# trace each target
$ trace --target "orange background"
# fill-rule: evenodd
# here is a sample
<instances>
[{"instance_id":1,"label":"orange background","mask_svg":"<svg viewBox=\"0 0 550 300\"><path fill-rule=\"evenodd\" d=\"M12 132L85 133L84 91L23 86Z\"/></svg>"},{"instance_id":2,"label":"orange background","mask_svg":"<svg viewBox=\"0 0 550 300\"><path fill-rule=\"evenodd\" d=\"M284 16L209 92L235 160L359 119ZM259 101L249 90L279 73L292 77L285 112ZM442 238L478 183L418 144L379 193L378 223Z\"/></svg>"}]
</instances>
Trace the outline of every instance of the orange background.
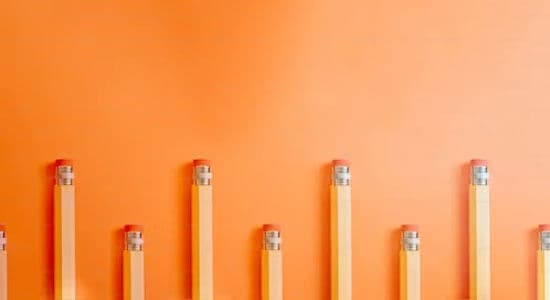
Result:
<instances>
[{"instance_id":1,"label":"orange background","mask_svg":"<svg viewBox=\"0 0 550 300\"><path fill-rule=\"evenodd\" d=\"M65 156L77 160L77 270L79 299L121 299L121 227L135 221L145 225L147 299L186 299L190 297L190 161L201 156L214 162L215 300L259 299L260 237L256 228L267 222L281 222L284 236L285 299L329 299L329 161L336 157L349 158L353 165L353 299L398 299L398 227L403 223L419 223L423 237L423 299L462 299L467 297L467 161L474 156L490 159L492 175L493 299L535 299L536 225L550 221L550 143L548 136L550 125L550 1L477 1L308 1L70 1L4 0L0 21L2 35L0 85L0 220L9 224L10 299L52 299L52 161Z\"/></svg>"}]
</instances>

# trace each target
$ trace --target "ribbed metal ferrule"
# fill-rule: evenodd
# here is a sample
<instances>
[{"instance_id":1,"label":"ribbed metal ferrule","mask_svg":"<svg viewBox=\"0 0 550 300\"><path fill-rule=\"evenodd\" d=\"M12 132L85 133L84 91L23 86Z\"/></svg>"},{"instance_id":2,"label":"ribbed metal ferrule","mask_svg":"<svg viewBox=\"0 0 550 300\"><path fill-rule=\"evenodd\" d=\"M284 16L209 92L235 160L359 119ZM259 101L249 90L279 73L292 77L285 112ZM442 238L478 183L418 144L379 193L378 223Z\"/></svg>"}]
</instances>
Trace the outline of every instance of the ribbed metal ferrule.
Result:
<instances>
[{"instance_id":1,"label":"ribbed metal ferrule","mask_svg":"<svg viewBox=\"0 0 550 300\"><path fill-rule=\"evenodd\" d=\"M194 169L193 175L193 179L195 184L198 185L211 185L211 177L212 179L211 167L206 165L197 165L199 166L194 166L193 171Z\"/></svg>"},{"instance_id":2,"label":"ribbed metal ferrule","mask_svg":"<svg viewBox=\"0 0 550 300\"><path fill-rule=\"evenodd\" d=\"M280 250L281 248L281 235L279 231L264 231L264 235L263 246L265 250Z\"/></svg>"},{"instance_id":3,"label":"ribbed metal ferrule","mask_svg":"<svg viewBox=\"0 0 550 300\"><path fill-rule=\"evenodd\" d=\"M137 231L130 231L125 233L125 249L131 251L142 251L143 249L143 240L142 233Z\"/></svg>"},{"instance_id":4,"label":"ribbed metal ferrule","mask_svg":"<svg viewBox=\"0 0 550 300\"><path fill-rule=\"evenodd\" d=\"M335 185L350 185L351 177L350 169L349 166L336 165L338 166L332 166L332 184Z\"/></svg>"},{"instance_id":5,"label":"ribbed metal ferrule","mask_svg":"<svg viewBox=\"0 0 550 300\"><path fill-rule=\"evenodd\" d=\"M407 251L418 251L420 248L420 241L418 232L414 231L403 231L402 233L402 237L401 242L402 250Z\"/></svg>"},{"instance_id":6,"label":"ribbed metal ferrule","mask_svg":"<svg viewBox=\"0 0 550 300\"><path fill-rule=\"evenodd\" d=\"M487 167L485 166L472 166L471 169L471 183L474 185L488 185L489 176L489 172Z\"/></svg>"},{"instance_id":7,"label":"ribbed metal ferrule","mask_svg":"<svg viewBox=\"0 0 550 300\"><path fill-rule=\"evenodd\" d=\"M7 246L7 242L6 233L4 231L0 231L0 251L5 251Z\"/></svg>"},{"instance_id":8,"label":"ribbed metal ferrule","mask_svg":"<svg viewBox=\"0 0 550 300\"><path fill-rule=\"evenodd\" d=\"M59 185L73 185L74 177L73 166L68 166L62 165L56 167L56 183Z\"/></svg>"},{"instance_id":9,"label":"ribbed metal ferrule","mask_svg":"<svg viewBox=\"0 0 550 300\"><path fill-rule=\"evenodd\" d=\"M550 231L543 231L539 233L539 245L541 250L550 250Z\"/></svg>"}]
</instances>

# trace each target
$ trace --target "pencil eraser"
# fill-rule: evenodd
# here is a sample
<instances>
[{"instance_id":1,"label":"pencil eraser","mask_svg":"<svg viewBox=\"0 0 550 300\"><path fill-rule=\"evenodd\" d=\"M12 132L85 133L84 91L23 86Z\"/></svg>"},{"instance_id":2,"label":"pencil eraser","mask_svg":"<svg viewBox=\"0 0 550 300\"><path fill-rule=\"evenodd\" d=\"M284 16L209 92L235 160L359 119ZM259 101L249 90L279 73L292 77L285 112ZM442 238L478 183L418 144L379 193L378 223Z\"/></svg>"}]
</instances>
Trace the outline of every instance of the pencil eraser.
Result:
<instances>
[{"instance_id":1,"label":"pencil eraser","mask_svg":"<svg viewBox=\"0 0 550 300\"><path fill-rule=\"evenodd\" d=\"M7 226L4 224L0 224L0 231L5 232L6 232Z\"/></svg>"},{"instance_id":2,"label":"pencil eraser","mask_svg":"<svg viewBox=\"0 0 550 300\"><path fill-rule=\"evenodd\" d=\"M281 231L281 228L279 224L264 224L263 227L263 231Z\"/></svg>"},{"instance_id":3,"label":"pencil eraser","mask_svg":"<svg viewBox=\"0 0 550 300\"><path fill-rule=\"evenodd\" d=\"M404 224L406 225L402 225L401 228L403 232L407 231L412 232L418 232L419 230L419 226L414 224Z\"/></svg>"},{"instance_id":4,"label":"pencil eraser","mask_svg":"<svg viewBox=\"0 0 550 300\"><path fill-rule=\"evenodd\" d=\"M128 224L130 225L125 225L124 230L125 228L125 232L143 232L144 228L144 226L142 225Z\"/></svg>"},{"instance_id":5,"label":"pencil eraser","mask_svg":"<svg viewBox=\"0 0 550 300\"><path fill-rule=\"evenodd\" d=\"M339 166L348 166L349 168L349 161L342 159L334 159L332 162L332 164L334 167Z\"/></svg>"},{"instance_id":6,"label":"pencil eraser","mask_svg":"<svg viewBox=\"0 0 550 300\"><path fill-rule=\"evenodd\" d=\"M73 166L73 160L67 159L58 159L55 161L55 165L58 166Z\"/></svg>"},{"instance_id":7,"label":"pencil eraser","mask_svg":"<svg viewBox=\"0 0 550 300\"><path fill-rule=\"evenodd\" d=\"M483 159L472 159L470 162L470 163L472 167L477 166L481 166L488 167L488 161Z\"/></svg>"},{"instance_id":8,"label":"pencil eraser","mask_svg":"<svg viewBox=\"0 0 550 300\"><path fill-rule=\"evenodd\" d=\"M539 232L548 231L550 231L550 224L543 224L539 225Z\"/></svg>"},{"instance_id":9,"label":"pencil eraser","mask_svg":"<svg viewBox=\"0 0 550 300\"><path fill-rule=\"evenodd\" d=\"M196 166L211 166L211 164L210 160L204 159L197 159L193 160L193 165Z\"/></svg>"}]
</instances>

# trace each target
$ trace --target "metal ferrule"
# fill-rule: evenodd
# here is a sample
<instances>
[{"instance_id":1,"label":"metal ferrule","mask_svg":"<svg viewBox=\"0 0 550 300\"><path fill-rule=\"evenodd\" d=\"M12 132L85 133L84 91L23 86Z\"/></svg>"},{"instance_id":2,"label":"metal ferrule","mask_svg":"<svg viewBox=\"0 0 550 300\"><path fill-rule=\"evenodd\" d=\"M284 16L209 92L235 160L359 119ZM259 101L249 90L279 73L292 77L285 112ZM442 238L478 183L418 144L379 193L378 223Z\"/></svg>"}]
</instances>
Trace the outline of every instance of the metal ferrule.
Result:
<instances>
[{"instance_id":1,"label":"metal ferrule","mask_svg":"<svg viewBox=\"0 0 550 300\"><path fill-rule=\"evenodd\" d=\"M59 185L73 185L74 176L73 167L71 166L62 165L56 167L56 183Z\"/></svg>"},{"instance_id":2,"label":"metal ferrule","mask_svg":"<svg viewBox=\"0 0 550 300\"><path fill-rule=\"evenodd\" d=\"M4 231L0 231L0 251L5 251L7 246L7 242L6 233Z\"/></svg>"},{"instance_id":3,"label":"metal ferrule","mask_svg":"<svg viewBox=\"0 0 550 300\"><path fill-rule=\"evenodd\" d=\"M543 250L550 250L550 231L543 231L539 233L539 241L540 249Z\"/></svg>"},{"instance_id":4,"label":"metal ferrule","mask_svg":"<svg viewBox=\"0 0 550 300\"><path fill-rule=\"evenodd\" d=\"M474 185L488 185L489 175L488 168L485 166L472 166L471 171L471 183Z\"/></svg>"},{"instance_id":5,"label":"metal ferrule","mask_svg":"<svg viewBox=\"0 0 550 300\"><path fill-rule=\"evenodd\" d=\"M125 249L129 251L142 251L143 249L143 240L142 233L137 231L130 231L125 233Z\"/></svg>"},{"instance_id":6,"label":"metal ferrule","mask_svg":"<svg viewBox=\"0 0 550 300\"><path fill-rule=\"evenodd\" d=\"M193 179L194 183L197 185L211 185L211 181L212 175L210 166L204 165L197 165L199 166L194 166Z\"/></svg>"},{"instance_id":7,"label":"metal ferrule","mask_svg":"<svg viewBox=\"0 0 550 300\"><path fill-rule=\"evenodd\" d=\"M407 251L419 251L420 247L420 241L418 232L412 231L403 231L402 234L401 242L402 250Z\"/></svg>"},{"instance_id":8,"label":"metal ferrule","mask_svg":"<svg viewBox=\"0 0 550 300\"><path fill-rule=\"evenodd\" d=\"M263 246L265 250L280 250L281 248L281 236L279 231L264 231L264 235Z\"/></svg>"},{"instance_id":9,"label":"metal ferrule","mask_svg":"<svg viewBox=\"0 0 550 300\"><path fill-rule=\"evenodd\" d=\"M349 166L338 165L332 167L332 184L335 185L350 185L351 175Z\"/></svg>"}]
</instances>

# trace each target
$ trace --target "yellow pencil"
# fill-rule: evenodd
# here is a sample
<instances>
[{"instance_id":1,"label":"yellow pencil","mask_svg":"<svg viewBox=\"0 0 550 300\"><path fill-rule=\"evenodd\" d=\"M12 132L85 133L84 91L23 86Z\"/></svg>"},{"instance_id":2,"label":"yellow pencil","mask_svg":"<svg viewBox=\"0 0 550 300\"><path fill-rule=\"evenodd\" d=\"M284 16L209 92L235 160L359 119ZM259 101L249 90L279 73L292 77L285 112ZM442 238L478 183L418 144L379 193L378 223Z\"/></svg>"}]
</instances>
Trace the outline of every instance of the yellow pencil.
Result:
<instances>
[{"instance_id":1,"label":"yellow pencil","mask_svg":"<svg viewBox=\"0 0 550 300\"><path fill-rule=\"evenodd\" d=\"M213 300L213 245L212 232L213 228L212 221L212 191L211 178L212 176L210 163L208 160L201 159L193 161L192 209L192 296L193 300Z\"/></svg>"},{"instance_id":2,"label":"yellow pencil","mask_svg":"<svg viewBox=\"0 0 550 300\"><path fill-rule=\"evenodd\" d=\"M471 181L469 189L469 203L470 267L470 296L471 300L489 300L491 297L491 265L490 258L491 254L490 245L490 205L489 182L489 174L487 161L476 159L471 161Z\"/></svg>"},{"instance_id":3,"label":"yellow pencil","mask_svg":"<svg viewBox=\"0 0 550 300\"><path fill-rule=\"evenodd\" d=\"M143 226L137 225L125 225L125 248L123 254L123 268L124 300L143 300L145 296L144 281L144 263L143 240Z\"/></svg>"},{"instance_id":4,"label":"yellow pencil","mask_svg":"<svg viewBox=\"0 0 550 300\"><path fill-rule=\"evenodd\" d=\"M0 224L0 300L7 300L7 280L8 276L7 271L7 242L6 227L4 224Z\"/></svg>"},{"instance_id":5,"label":"yellow pencil","mask_svg":"<svg viewBox=\"0 0 550 300\"><path fill-rule=\"evenodd\" d=\"M420 243L418 226L414 225L403 225L402 228L401 247L400 254L400 300L421 300L421 274L420 251Z\"/></svg>"},{"instance_id":6,"label":"yellow pencil","mask_svg":"<svg viewBox=\"0 0 550 300\"><path fill-rule=\"evenodd\" d=\"M550 224L539 225L539 248L537 252L537 300L550 300Z\"/></svg>"},{"instance_id":7,"label":"yellow pencil","mask_svg":"<svg viewBox=\"0 0 550 300\"><path fill-rule=\"evenodd\" d=\"M352 256L351 233L351 179L349 163L343 160L334 160L332 166L332 182L330 187L330 191L331 198L330 202L331 218L331 300L352 300Z\"/></svg>"},{"instance_id":8,"label":"yellow pencil","mask_svg":"<svg viewBox=\"0 0 550 300\"><path fill-rule=\"evenodd\" d=\"M54 187L55 227L55 300L75 300L76 296L75 267L75 188L73 184L74 174L73 161L61 159L56 161L56 183Z\"/></svg>"},{"instance_id":9,"label":"yellow pencil","mask_svg":"<svg viewBox=\"0 0 550 300\"><path fill-rule=\"evenodd\" d=\"M262 300L283 300L283 281L281 241L281 231L279 225L271 224L267 224L263 226L263 238L262 261L262 272L261 276L262 288Z\"/></svg>"}]
</instances>

